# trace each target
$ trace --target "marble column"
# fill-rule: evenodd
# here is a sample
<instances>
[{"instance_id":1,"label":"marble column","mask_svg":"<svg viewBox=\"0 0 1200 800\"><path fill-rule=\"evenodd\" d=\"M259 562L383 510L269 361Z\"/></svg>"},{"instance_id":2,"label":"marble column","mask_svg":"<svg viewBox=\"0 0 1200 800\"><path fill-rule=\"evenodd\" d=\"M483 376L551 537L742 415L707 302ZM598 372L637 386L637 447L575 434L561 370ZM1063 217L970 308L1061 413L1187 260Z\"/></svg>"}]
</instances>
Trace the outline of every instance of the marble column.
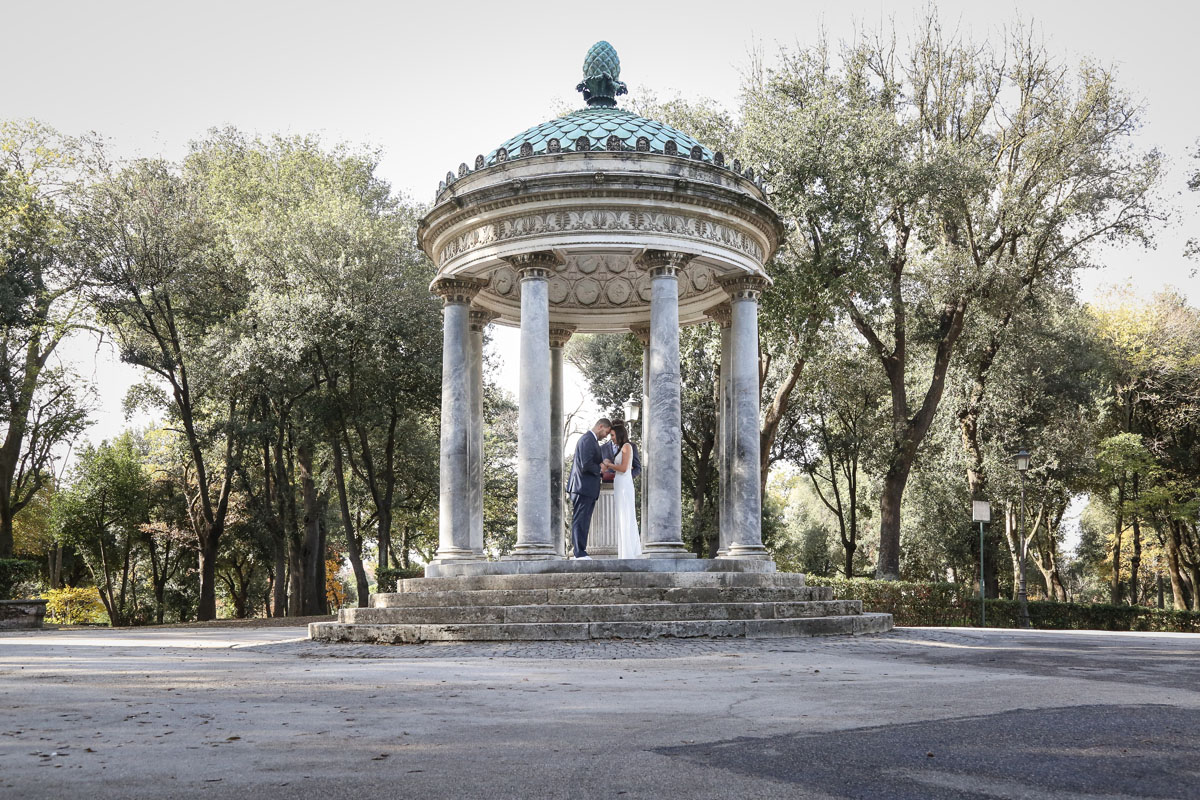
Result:
<instances>
[{"instance_id":1,"label":"marble column","mask_svg":"<svg viewBox=\"0 0 1200 800\"><path fill-rule=\"evenodd\" d=\"M732 360L731 334L732 310L730 303L724 302L708 310L706 315L720 326L721 349L717 404L717 458L719 478L718 501L719 545L717 557L724 557L728 552L733 524L731 479L733 472L733 386L731 378Z\"/></svg>"},{"instance_id":2,"label":"marble column","mask_svg":"<svg viewBox=\"0 0 1200 800\"><path fill-rule=\"evenodd\" d=\"M470 549L481 558L484 556L483 502L485 477L483 466L484 421L483 412L483 332L487 325L499 315L488 310L472 307L469 312L470 344L469 358L471 401L470 436L469 440L468 461L470 512Z\"/></svg>"},{"instance_id":3,"label":"marble column","mask_svg":"<svg viewBox=\"0 0 1200 800\"><path fill-rule=\"evenodd\" d=\"M651 430L647 445L647 462L653 466L648 487L654 501L649 506L648 521L643 536L643 551L646 557L694 557L682 544L681 453L681 421L678 280L677 274L691 258L692 254L670 251L646 251L641 258L641 266L651 273L650 382Z\"/></svg>"},{"instance_id":4,"label":"marble column","mask_svg":"<svg viewBox=\"0 0 1200 800\"><path fill-rule=\"evenodd\" d=\"M549 389L551 382L551 358L549 338L549 313L548 282L560 262L552 252L544 251L518 255L507 259L519 275L521 300L520 337L519 357L520 361L517 458L518 463L517 542L508 558L518 560L558 558L551 526L551 406Z\"/></svg>"},{"instance_id":5,"label":"marble column","mask_svg":"<svg viewBox=\"0 0 1200 800\"><path fill-rule=\"evenodd\" d=\"M733 424L733 455L730 510L733 522L726 558L766 559L770 557L761 540L760 425L758 358L758 298L768 283L766 279L756 276L739 276L723 280L722 284L731 299L731 368Z\"/></svg>"},{"instance_id":6,"label":"marble column","mask_svg":"<svg viewBox=\"0 0 1200 800\"><path fill-rule=\"evenodd\" d=\"M564 486L563 479L564 457L564 434L565 420L563 391L564 347L575 330L574 326L553 325L549 330L549 340L551 357L550 432L551 533L554 538L556 554L564 557L566 545L566 530L564 526Z\"/></svg>"},{"instance_id":7,"label":"marble column","mask_svg":"<svg viewBox=\"0 0 1200 800\"><path fill-rule=\"evenodd\" d=\"M648 520L650 496L650 474L651 466L646 456L646 448L649 438L651 410L649 401L650 355L650 325L631 326L631 331L639 340L642 346L642 395L640 417L640 439L638 444L641 449L640 506L639 530L644 538Z\"/></svg>"},{"instance_id":8,"label":"marble column","mask_svg":"<svg viewBox=\"0 0 1200 800\"><path fill-rule=\"evenodd\" d=\"M471 544L470 481L470 454L473 435L471 421L473 415L470 360L469 303L485 283L476 279L439 278L431 289L443 299L443 355L440 444L439 527L439 546L434 562L474 560L482 559L482 547L477 554Z\"/></svg>"}]
</instances>

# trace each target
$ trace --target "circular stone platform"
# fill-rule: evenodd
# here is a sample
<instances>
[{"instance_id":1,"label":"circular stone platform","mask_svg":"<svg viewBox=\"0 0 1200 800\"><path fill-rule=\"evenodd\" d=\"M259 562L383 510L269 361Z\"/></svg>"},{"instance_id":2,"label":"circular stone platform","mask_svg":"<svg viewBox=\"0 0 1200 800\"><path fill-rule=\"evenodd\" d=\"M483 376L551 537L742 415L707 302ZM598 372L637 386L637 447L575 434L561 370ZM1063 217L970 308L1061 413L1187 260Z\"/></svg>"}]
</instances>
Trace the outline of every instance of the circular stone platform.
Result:
<instances>
[{"instance_id":1,"label":"circular stone platform","mask_svg":"<svg viewBox=\"0 0 1200 800\"><path fill-rule=\"evenodd\" d=\"M372 595L369 608L342 608L338 621L309 625L312 640L393 644L444 641L578 640L707 637L761 638L812 635L881 633L892 629L891 614L863 614L860 600L834 600L832 588L807 586L803 574L775 572L772 562L697 559L693 560L649 559L644 560L485 562L439 565L436 576L401 581L398 592Z\"/></svg>"}]
</instances>

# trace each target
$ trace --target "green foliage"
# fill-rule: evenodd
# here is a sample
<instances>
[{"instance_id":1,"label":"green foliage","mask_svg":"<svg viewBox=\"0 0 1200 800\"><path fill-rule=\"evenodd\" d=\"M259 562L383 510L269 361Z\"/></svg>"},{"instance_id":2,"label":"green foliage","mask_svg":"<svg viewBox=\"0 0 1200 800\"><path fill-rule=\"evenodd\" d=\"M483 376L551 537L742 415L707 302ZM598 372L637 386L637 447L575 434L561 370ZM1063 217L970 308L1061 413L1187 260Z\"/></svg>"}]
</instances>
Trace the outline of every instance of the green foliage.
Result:
<instances>
[{"instance_id":1,"label":"green foliage","mask_svg":"<svg viewBox=\"0 0 1200 800\"><path fill-rule=\"evenodd\" d=\"M20 585L32 580L38 573L39 566L36 562L22 559L0 558L0 600L15 599L16 591Z\"/></svg>"},{"instance_id":2,"label":"green foliage","mask_svg":"<svg viewBox=\"0 0 1200 800\"><path fill-rule=\"evenodd\" d=\"M847 580L831 578L814 577L806 581L811 586L833 586L835 598L861 600L864 611L891 613L897 626L966 626L978 617L978 602L967 585L951 583L937 583L864 579Z\"/></svg>"},{"instance_id":3,"label":"green foliage","mask_svg":"<svg viewBox=\"0 0 1200 800\"><path fill-rule=\"evenodd\" d=\"M1047 629L1200 633L1200 613L1165 610L1137 606L1102 604L1083 604L1042 601L1029 601L1029 613L1032 627ZM1001 599L987 601L988 627L1018 627L1019 605L1016 601Z\"/></svg>"},{"instance_id":4,"label":"green foliage","mask_svg":"<svg viewBox=\"0 0 1200 800\"><path fill-rule=\"evenodd\" d=\"M398 581L406 579L424 578L424 568L402 568L396 567L376 570L377 593L391 593L397 590Z\"/></svg>"},{"instance_id":5,"label":"green foliage","mask_svg":"<svg viewBox=\"0 0 1200 800\"><path fill-rule=\"evenodd\" d=\"M980 601L974 587L967 584L894 581L831 579L813 576L807 580L808 585L833 587L836 598L862 600L864 612L892 613L896 626L978 626ZM1136 606L1030 601L1028 605L1032 627L1046 629L1181 632L1200 633L1200 613L1170 611ZM988 627L1017 628L1019 619L1019 602L1003 599L986 600Z\"/></svg>"}]
</instances>

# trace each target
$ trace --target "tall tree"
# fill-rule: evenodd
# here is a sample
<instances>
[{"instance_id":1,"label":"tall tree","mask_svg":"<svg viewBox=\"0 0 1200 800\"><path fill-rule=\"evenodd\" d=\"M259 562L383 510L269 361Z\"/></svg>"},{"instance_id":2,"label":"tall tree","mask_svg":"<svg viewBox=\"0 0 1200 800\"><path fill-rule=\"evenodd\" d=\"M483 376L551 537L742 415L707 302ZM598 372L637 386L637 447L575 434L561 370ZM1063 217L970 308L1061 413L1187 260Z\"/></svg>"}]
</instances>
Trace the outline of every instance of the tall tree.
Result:
<instances>
[{"instance_id":1,"label":"tall tree","mask_svg":"<svg viewBox=\"0 0 1200 800\"><path fill-rule=\"evenodd\" d=\"M850 319L872 351L891 388L891 444L880 499L880 578L899 577L901 505L917 452L933 423L963 331L978 324L975 317L995 298L1021 298L1021 287L1080 264L1090 242L1141 235L1148 219L1147 196L1159 173L1158 156L1132 154L1126 144L1137 123L1134 105L1117 91L1109 74L1086 63L1075 75L1029 38L1018 37L1005 49L945 34L933 15L925 20L908 53L902 53L893 38L869 31L847 45L836 61L826 46L781 53L779 67L755 73L746 108L747 146L771 185L776 206L795 223L790 245L815 273L828 275L836 307Z\"/></svg>"},{"instance_id":2,"label":"tall tree","mask_svg":"<svg viewBox=\"0 0 1200 800\"><path fill-rule=\"evenodd\" d=\"M229 326L245 303L246 282L207 209L202 177L196 169L181 172L163 161L142 160L102 176L90 190L87 209L80 215L79 234L91 266L92 299L101 318L118 343L123 360L143 368L168 388L165 400L172 417L184 434L189 462L188 508L190 525L198 543L200 583L199 620L216 618L216 563L241 450L238 427L246 402L240 388L228 380L221 366L234 338Z\"/></svg>"},{"instance_id":3,"label":"tall tree","mask_svg":"<svg viewBox=\"0 0 1200 800\"><path fill-rule=\"evenodd\" d=\"M51 360L63 339L87 323L81 290L85 276L69 237L70 199L80 171L96 156L87 141L64 137L38 122L0 122L0 559L12 556L14 518L50 480L52 455L61 443L72 440L86 425L90 388L80 389L78 378Z\"/></svg>"}]
</instances>

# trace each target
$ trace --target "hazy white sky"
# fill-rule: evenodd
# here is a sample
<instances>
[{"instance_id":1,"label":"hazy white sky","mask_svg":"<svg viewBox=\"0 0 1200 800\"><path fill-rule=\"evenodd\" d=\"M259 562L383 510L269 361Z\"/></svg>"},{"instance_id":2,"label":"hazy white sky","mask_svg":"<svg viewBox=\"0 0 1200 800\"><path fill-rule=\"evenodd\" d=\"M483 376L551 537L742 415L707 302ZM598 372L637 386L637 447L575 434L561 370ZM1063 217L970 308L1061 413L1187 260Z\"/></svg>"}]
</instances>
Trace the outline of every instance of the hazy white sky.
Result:
<instances>
[{"instance_id":1,"label":"hazy white sky","mask_svg":"<svg viewBox=\"0 0 1200 800\"><path fill-rule=\"evenodd\" d=\"M382 171L395 187L420 200L430 200L441 175L549 116L558 105L579 103L574 91L584 54L593 41L606 38L617 48L632 93L644 86L661 95L705 96L734 106L742 68L752 47L813 43L822 25L833 40L893 18L902 38L926 2L865 0L713 3L547 3L224 1L182 2L60 2L56 0L0 0L5 45L0 51L0 117L36 117L67 133L95 130L110 138L117 154L178 156L210 127L231 124L254 133L319 133L329 140L373 143L384 150ZM1185 193L1186 158L1200 133L1195 75L1196 2L945 2L938 3L943 20L983 38L1019 18L1034 17L1052 48L1073 60L1086 57L1117 66L1122 84L1147 105L1144 140L1162 149L1175 164L1165 191L1179 219L1160 234L1157 250L1108 252L1103 269L1083 277L1086 294L1106 284L1131 282L1146 293L1172 284L1200 303L1200 279L1181 254L1187 236L1200 234L1196 211L1200 197ZM92 437L109 437L124 426L119 401L136 374L87 342L77 342L68 355L99 381L103 402ZM503 363L498 378L515 391L516 364ZM567 409L583 401L577 381L570 381ZM500 333L497 351L507 350L512 333Z\"/></svg>"}]
</instances>

